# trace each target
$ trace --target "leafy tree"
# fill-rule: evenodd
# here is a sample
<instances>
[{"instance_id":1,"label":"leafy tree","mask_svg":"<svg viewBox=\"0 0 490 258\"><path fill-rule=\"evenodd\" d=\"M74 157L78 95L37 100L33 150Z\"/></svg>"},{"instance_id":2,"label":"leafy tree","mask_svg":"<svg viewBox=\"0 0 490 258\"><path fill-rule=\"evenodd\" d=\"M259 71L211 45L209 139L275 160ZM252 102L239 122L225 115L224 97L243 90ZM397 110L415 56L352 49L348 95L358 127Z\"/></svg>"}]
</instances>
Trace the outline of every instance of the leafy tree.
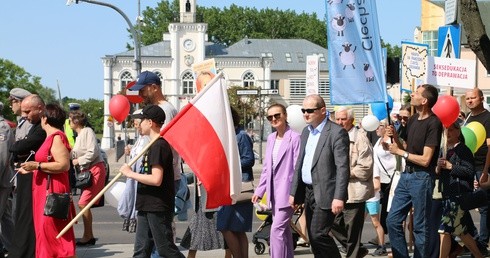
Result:
<instances>
[{"instance_id":1,"label":"leafy tree","mask_svg":"<svg viewBox=\"0 0 490 258\"><path fill-rule=\"evenodd\" d=\"M99 134L103 132L104 118L104 105L103 100L92 99L84 100L66 97L62 100L65 110L69 111L69 103L76 103L80 104L80 110L87 115L90 126L94 129L95 133Z\"/></svg>"},{"instance_id":2,"label":"leafy tree","mask_svg":"<svg viewBox=\"0 0 490 258\"><path fill-rule=\"evenodd\" d=\"M485 27L482 21L480 12L476 0L460 0L461 14L461 19L463 23L465 30L468 43L470 47L475 54L482 63L488 72L490 72L490 40L487 34L486 35Z\"/></svg>"},{"instance_id":3,"label":"leafy tree","mask_svg":"<svg viewBox=\"0 0 490 258\"><path fill-rule=\"evenodd\" d=\"M42 77L34 76L27 72L21 67L8 60L0 58L0 101L6 105L4 106L8 106L8 98L10 90L17 87L25 89L31 92L39 95L46 103L50 103L55 101L55 93L53 89L43 86L40 81ZM4 108L3 114L7 119L15 121L15 117L12 113L11 108Z\"/></svg>"},{"instance_id":4,"label":"leafy tree","mask_svg":"<svg viewBox=\"0 0 490 258\"><path fill-rule=\"evenodd\" d=\"M247 89L248 90L253 89L257 89L253 87L247 88L240 86L232 86L227 89L230 104L240 115L241 119L239 124L246 126L246 122L250 122L243 116L244 111L248 116L256 117L259 112L258 106L255 104L259 103L258 95L253 95L241 96L236 94L237 90Z\"/></svg>"},{"instance_id":5,"label":"leafy tree","mask_svg":"<svg viewBox=\"0 0 490 258\"><path fill-rule=\"evenodd\" d=\"M381 39L381 44L383 48L387 48L387 56L390 57L397 57L401 58L402 54L402 50L400 46L396 45L395 46L391 46L391 44L387 43L386 43L382 40Z\"/></svg>"},{"instance_id":6,"label":"leafy tree","mask_svg":"<svg viewBox=\"0 0 490 258\"><path fill-rule=\"evenodd\" d=\"M208 8L198 6L196 11L198 18L202 16L205 22L208 23L208 35L212 42L228 45L234 44L245 37L266 39L265 38L277 39L282 38L286 39L293 38L306 38L319 45L326 47L326 28L325 21L320 21L315 14L297 13L291 10L284 11L280 10L267 9L257 10L256 8L242 7L233 4L228 7L221 9L214 7ZM143 12L143 18L142 25L138 25L141 32L141 41L143 45L153 44L162 40L162 35L168 31L168 26L170 22L178 21L179 7L179 0L175 0L170 3L170 1L161 1L156 8L147 8Z\"/></svg>"}]
</instances>

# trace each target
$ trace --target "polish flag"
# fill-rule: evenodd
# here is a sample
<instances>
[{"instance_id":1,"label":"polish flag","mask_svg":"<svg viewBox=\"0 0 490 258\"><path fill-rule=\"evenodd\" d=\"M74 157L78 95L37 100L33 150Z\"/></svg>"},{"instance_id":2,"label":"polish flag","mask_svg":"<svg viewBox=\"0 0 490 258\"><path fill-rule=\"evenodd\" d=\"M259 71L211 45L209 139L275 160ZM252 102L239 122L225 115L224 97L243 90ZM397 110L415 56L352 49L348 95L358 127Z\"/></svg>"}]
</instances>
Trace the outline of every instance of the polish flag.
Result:
<instances>
[{"instance_id":1,"label":"polish flag","mask_svg":"<svg viewBox=\"0 0 490 258\"><path fill-rule=\"evenodd\" d=\"M160 133L182 157L202 183L207 192L207 198L206 209L214 209L224 205L230 205L240 192L241 188L241 168L237 143L226 87L221 73L208 83L206 87L187 104Z\"/></svg>"}]
</instances>

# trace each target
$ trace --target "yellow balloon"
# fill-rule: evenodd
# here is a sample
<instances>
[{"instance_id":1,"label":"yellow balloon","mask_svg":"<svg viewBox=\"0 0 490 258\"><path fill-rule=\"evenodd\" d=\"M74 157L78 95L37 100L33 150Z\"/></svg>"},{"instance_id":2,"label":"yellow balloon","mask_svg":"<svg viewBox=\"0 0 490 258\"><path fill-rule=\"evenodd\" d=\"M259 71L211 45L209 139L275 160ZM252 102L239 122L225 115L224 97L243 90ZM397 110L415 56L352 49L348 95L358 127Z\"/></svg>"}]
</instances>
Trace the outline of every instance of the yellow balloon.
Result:
<instances>
[{"instance_id":1,"label":"yellow balloon","mask_svg":"<svg viewBox=\"0 0 490 258\"><path fill-rule=\"evenodd\" d=\"M267 218L267 215L263 214L259 214L258 215L257 210L255 210L255 215L256 213L257 218L263 221ZM266 198L266 194L265 192L262 198L259 203L265 205L267 205Z\"/></svg>"},{"instance_id":2,"label":"yellow balloon","mask_svg":"<svg viewBox=\"0 0 490 258\"><path fill-rule=\"evenodd\" d=\"M474 133L477 139L477 144L476 149L479 149L485 141L487 137L486 136L486 131L484 126L480 123L476 121L473 121L466 125L467 128L471 129Z\"/></svg>"}]
</instances>

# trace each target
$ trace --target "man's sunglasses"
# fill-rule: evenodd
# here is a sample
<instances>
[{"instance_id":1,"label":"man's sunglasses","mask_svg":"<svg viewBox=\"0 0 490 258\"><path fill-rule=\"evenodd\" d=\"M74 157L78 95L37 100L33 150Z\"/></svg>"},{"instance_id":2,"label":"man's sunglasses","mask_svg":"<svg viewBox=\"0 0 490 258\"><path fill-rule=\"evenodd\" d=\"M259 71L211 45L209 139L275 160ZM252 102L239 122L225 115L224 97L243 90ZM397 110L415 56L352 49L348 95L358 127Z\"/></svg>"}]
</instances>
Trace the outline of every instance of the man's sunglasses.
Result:
<instances>
[{"instance_id":1,"label":"man's sunglasses","mask_svg":"<svg viewBox=\"0 0 490 258\"><path fill-rule=\"evenodd\" d=\"M272 121L274 117L277 121L281 116L281 113L277 113L273 115L270 115L266 117L268 121Z\"/></svg>"},{"instance_id":2,"label":"man's sunglasses","mask_svg":"<svg viewBox=\"0 0 490 258\"><path fill-rule=\"evenodd\" d=\"M319 108L307 109L301 109L301 111L304 115L305 112L309 114L313 113L317 110L321 109L321 107L317 107Z\"/></svg>"}]
</instances>

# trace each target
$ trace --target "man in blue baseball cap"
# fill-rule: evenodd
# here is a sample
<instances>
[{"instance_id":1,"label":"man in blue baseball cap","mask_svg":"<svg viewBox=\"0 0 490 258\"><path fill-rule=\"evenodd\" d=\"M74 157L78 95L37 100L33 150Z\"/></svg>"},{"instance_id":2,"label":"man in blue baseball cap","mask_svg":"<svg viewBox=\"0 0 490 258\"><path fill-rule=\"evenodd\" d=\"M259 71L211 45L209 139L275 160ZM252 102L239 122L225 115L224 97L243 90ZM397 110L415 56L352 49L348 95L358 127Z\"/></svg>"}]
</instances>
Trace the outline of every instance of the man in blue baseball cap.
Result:
<instances>
[{"instance_id":1,"label":"man in blue baseball cap","mask_svg":"<svg viewBox=\"0 0 490 258\"><path fill-rule=\"evenodd\" d=\"M132 91L138 91L140 90L146 86L154 84L157 85L161 87L161 82L160 77L156 74L152 72L148 71L143 71L138 77L137 83L132 87L128 89Z\"/></svg>"}]
</instances>

